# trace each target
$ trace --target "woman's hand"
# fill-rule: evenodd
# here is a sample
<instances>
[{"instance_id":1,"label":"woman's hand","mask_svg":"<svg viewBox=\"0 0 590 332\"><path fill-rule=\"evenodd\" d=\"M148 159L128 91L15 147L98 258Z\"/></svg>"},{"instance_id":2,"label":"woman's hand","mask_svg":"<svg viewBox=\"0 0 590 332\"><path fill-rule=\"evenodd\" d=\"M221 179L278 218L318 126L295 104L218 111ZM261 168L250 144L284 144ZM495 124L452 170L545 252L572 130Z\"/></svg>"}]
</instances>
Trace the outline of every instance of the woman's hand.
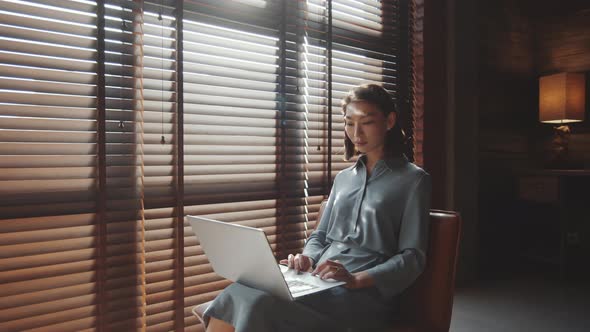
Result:
<instances>
[{"instance_id":1,"label":"woman's hand","mask_svg":"<svg viewBox=\"0 0 590 332\"><path fill-rule=\"evenodd\" d=\"M351 274L339 261L334 261L328 260L318 265L312 272L311 271L312 275L316 275L322 279L332 279L346 282L346 288L357 288L355 275Z\"/></svg>"},{"instance_id":2,"label":"woman's hand","mask_svg":"<svg viewBox=\"0 0 590 332\"><path fill-rule=\"evenodd\" d=\"M287 259L281 260L280 263L286 265L291 269L295 269L297 272L302 271L308 272L312 270L314 262L310 257L300 254L293 255L289 254Z\"/></svg>"}]
</instances>

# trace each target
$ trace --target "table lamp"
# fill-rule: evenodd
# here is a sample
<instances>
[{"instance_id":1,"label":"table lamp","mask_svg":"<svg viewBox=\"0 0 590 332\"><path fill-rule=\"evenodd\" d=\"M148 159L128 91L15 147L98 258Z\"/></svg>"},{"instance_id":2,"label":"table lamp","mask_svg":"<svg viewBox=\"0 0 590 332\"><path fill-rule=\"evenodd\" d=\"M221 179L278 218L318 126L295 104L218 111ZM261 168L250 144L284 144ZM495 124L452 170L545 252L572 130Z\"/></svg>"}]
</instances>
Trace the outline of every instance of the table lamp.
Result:
<instances>
[{"instance_id":1,"label":"table lamp","mask_svg":"<svg viewBox=\"0 0 590 332\"><path fill-rule=\"evenodd\" d=\"M569 123L584 121L585 105L585 75L582 73L560 73L558 74L544 76L539 79L539 122L554 124L554 135L551 145L551 161L554 165L559 166L567 161L569 136L570 132Z\"/></svg>"}]
</instances>

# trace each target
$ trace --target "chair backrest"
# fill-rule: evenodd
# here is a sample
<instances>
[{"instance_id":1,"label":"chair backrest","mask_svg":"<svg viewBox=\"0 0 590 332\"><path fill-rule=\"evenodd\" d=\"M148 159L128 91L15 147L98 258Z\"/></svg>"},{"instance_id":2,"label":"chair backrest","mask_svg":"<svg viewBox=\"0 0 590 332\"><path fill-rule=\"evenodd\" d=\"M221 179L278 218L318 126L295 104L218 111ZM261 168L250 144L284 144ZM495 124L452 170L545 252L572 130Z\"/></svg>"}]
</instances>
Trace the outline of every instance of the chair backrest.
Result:
<instances>
[{"instance_id":1,"label":"chair backrest","mask_svg":"<svg viewBox=\"0 0 590 332\"><path fill-rule=\"evenodd\" d=\"M401 295L401 315L403 319L423 331L448 331L450 327L455 281L455 277L461 230L461 219L459 214L455 212L436 210L430 210L430 232L426 268L416 281ZM321 204L317 220L320 221L326 201Z\"/></svg>"},{"instance_id":2,"label":"chair backrest","mask_svg":"<svg viewBox=\"0 0 590 332\"><path fill-rule=\"evenodd\" d=\"M435 210L430 211L430 236L426 267L415 283L402 294L402 315L414 321L419 322L422 328L427 331L449 331L453 304L456 268L461 230L461 220L459 214L454 212Z\"/></svg>"}]
</instances>

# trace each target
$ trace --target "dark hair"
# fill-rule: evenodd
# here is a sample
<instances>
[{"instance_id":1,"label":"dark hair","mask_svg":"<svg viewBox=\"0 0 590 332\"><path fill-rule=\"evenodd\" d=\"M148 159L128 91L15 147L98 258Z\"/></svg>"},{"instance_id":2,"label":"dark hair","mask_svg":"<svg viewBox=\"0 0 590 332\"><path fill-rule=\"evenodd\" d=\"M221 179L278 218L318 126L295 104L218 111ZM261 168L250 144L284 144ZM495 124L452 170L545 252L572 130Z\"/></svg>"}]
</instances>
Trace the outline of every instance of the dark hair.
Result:
<instances>
[{"instance_id":1,"label":"dark hair","mask_svg":"<svg viewBox=\"0 0 590 332\"><path fill-rule=\"evenodd\" d=\"M405 151L406 137L404 132L401 127L399 113L393 100L387 91L382 87L376 84L364 84L351 89L343 99L341 104L343 113L345 116L347 107L350 103L362 101L375 105L383 114L386 118L393 111L396 115L396 119L394 127L387 131L385 138L384 149L384 153L386 157L390 157L400 155ZM345 133L344 142L345 150L344 159L348 161L354 156L359 154L351 140Z\"/></svg>"}]
</instances>

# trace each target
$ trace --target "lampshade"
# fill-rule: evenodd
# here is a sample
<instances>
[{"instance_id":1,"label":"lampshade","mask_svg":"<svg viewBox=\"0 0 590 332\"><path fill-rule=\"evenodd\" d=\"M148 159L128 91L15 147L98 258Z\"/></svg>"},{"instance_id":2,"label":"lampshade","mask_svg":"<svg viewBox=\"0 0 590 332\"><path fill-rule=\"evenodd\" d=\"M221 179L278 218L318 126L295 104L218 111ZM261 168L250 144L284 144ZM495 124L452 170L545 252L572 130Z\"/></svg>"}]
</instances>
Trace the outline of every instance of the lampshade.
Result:
<instances>
[{"instance_id":1,"label":"lampshade","mask_svg":"<svg viewBox=\"0 0 590 332\"><path fill-rule=\"evenodd\" d=\"M553 75L544 76L539 79L539 121L546 123L560 123L579 122L584 120L585 106L585 78L584 74L578 73L562 73Z\"/></svg>"}]
</instances>

